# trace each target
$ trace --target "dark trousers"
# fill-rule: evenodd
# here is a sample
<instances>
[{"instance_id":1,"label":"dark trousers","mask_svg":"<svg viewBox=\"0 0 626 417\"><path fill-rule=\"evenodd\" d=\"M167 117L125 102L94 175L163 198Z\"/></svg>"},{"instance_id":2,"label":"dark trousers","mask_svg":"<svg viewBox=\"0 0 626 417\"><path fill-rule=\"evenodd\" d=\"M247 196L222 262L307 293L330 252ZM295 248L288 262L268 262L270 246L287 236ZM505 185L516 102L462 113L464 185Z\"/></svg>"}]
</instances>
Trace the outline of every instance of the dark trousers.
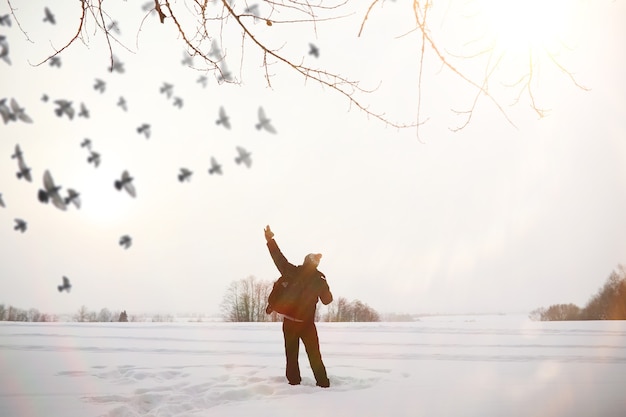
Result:
<instances>
[{"instance_id":1,"label":"dark trousers","mask_svg":"<svg viewBox=\"0 0 626 417\"><path fill-rule=\"evenodd\" d=\"M298 322L285 318L283 321L283 330L285 347L286 363L286 376L289 383L293 385L298 385L301 381L300 370L298 360L300 339L303 342L316 382L318 386L329 387L329 380L322 359L319 346L319 339L314 321L306 322Z\"/></svg>"}]
</instances>

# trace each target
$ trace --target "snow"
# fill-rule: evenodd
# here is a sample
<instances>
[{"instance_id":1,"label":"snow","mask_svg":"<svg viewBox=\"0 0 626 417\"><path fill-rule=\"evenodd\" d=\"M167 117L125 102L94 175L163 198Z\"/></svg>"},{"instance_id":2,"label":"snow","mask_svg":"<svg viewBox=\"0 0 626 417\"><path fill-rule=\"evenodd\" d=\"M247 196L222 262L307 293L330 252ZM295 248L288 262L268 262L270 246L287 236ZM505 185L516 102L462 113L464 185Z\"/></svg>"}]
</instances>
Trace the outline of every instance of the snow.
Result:
<instances>
[{"instance_id":1,"label":"snow","mask_svg":"<svg viewBox=\"0 0 626 417\"><path fill-rule=\"evenodd\" d=\"M316 387L303 347L299 357L304 382L299 386L288 386L284 377L284 358L280 323L175 322L171 323L0 323L0 417L171 416L254 416L258 417L305 416L427 416L495 416L585 416L626 416L626 322L532 322L523 315L421 317L418 321L397 323L318 323L321 351L332 385L327 389Z\"/></svg>"}]
</instances>

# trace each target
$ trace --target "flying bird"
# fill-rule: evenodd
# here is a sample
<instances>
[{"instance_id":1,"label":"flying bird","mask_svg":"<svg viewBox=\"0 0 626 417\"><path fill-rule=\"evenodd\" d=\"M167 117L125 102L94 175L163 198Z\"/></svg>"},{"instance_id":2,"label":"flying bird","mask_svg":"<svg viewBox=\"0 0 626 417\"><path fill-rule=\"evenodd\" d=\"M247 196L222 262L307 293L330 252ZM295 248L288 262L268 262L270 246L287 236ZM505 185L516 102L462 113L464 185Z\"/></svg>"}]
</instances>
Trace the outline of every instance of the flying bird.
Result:
<instances>
[{"instance_id":1,"label":"flying bird","mask_svg":"<svg viewBox=\"0 0 626 417\"><path fill-rule=\"evenodd\" d=\"M49 61L49 66L53 67L57 67L60 68L61 66L61 60L59 56L52 56Z\"/></svg>"},{"instance_id":2,"label":"flying bird","mask_svg":"<svg viewBox=\"0 0 626 417\"><path fill-rule=\"evenodd\" d=\"M259 107L258 112L258 117L259 121L255 126L257 130L259 130L263 129L269 132L270 133L275 134L276 132L275 128L272 126L271 121L266 115L264 110L263 107Z\"/></svg>"},{"instance_id":3,"label":"flying bird","mask_svg":"<svg viewBox=\"0 0 626 417\"><path fill-rule=\"evenodd\" d=\"M106 84L103 80L99 79L95 79L96 83L94 84L94 88L95 90L101 92L99 93L104 93L106 86Z\"/></svg>"},{"instance_id":4,"label":"flying bird","mask_svg":"<svg viewBox=\"0 0 626 417\"><path fill-rule=\"evenodd\" d=\"M151 134L150 128L150 124L148 124L144 123L137 128L137 132L140 134L142 134L143 133L146 138L149 139Z\"/></svg>"},{"instance_id":5,"label":"flying bird","mask_svg":"<svg viewBox=\"0 0 626 417\"><path fill-rule=\"evenodd\" d=\"M193 172L188 169L183 167L184 168L180 168L180 172L178 176L179 181L181 182L185 181L185 180L189 182L191 177L192 173Z\"/></svg>"},{"instance_id":6,"label":"flying bird","mask_svg":"<svg viewBox=\"0 0 626 417\"><path fill-rule=\"evenodd\" d=\"M45 16L43 20L45 23L46 21L54 25L56 22L55 18L51 11L50 11L48 7L46 7L45 6L44 11Z\"/></svg>"},{"instance_id":7,"label":"flying bird","mask_svg":"<svg viewBox=\"0 0 626 417\"><path fill-rule=\"evenodd\" d=\"M222 55L222 52L216 39L214 38L212 41L211 48L208 53L208 56L218 59L221 59Z\"/></svg>"},{"instance_id":8,"label":"flying bird","mask_svg":"<svg viewBox=\"0 0 626 417\"><path fill-rule=\"evenodd\" d=\"M25 232L27 228L27 224L24 220L17 218L13 220L15 221L15 223L14 230L19 231L22 233L24 233Z\"/></svg>"},{"instance_id":9,"label":"flying bird","mask_svg":"<svg viewBox=\"0 0 626 417\"><path fill-rule=\"evenodd\" d=\"M0 16L0 26L4 26L5 25L9 27L11 27L12 21L11 23L10 15L8 14L4 14L6 15Z\"/></svg>"},{"instance_id":10,"label":"flying bird","mask_svg":"<svg viewBox=\"0 0 626 417\"><path fill-rule=\"evenodd\" d=\"M120 96L120 97L118 100L117 105L120 107L125 111L127 111L127 106L126 101L124 97Z\"/></svg>"},{"instance_id":11,"label":"flying bird","mask_svg":"<svg viewBox=\"0 0 626 417\"><path fill-rule=\"evenodd\" d=\"M166 83L164 82L162 87L160 89L160 93L165 94L169 100L170 97L171 98L173 91L173 85L168 83Z\"/></svg>"},{"instance_id":12,"label":"flying bird","mask_svg":"<svg viewBox=\"0 0 626 417\"><path fill-rule=\"evenodd\" d=\"M115 34L120 34L120 31L119 26L117 21L112 21L107 27L107 31L112 32L110 31L117 33Z\"/></svg>"},{"instance_id":13,"label":"flying bird","mask_svg":"<svg viewBox=\"0 0 626 417\"><path fill-rule=\"evenodd\" d=\"M259 17L259 15L258 4L255 3L250 6L246 7L246 8L244 11L245 14L250 14L254 16L253 22L256 24Z\"/></svg>"},{"instance_id":14,"label":"flying bird","mask_svg":"<svg viewBox=\"0 0 626 417\"><path fill-rule=\"evenodd\" d=\"M207 77L205 76L200 76L197 81L197 83L200 83L204 89L207 85Z\"/></svg>"},{"instance_id":15,"label":"flying bird","mask_svg":"<svg viewBox=\"0 0 626 417\"><path fill-rule=\"evenodd\" d=\"M214 157L211 157L211 166L208 171L211 175L215 173L216 174L222 175L222 170L221 166L216 160Z\"/></svg>"},{"instance_id":16,"label":"flying bird","mask_svg":"<svg viewBox=\"0 0 626 417\"><path fill-rule=\"evenodd\" d=\"M183 100L179 97L174 97L174 101L173 104L175 107L182 108L183 106Z\"/></svg>"},{"instance_id":17,"label":"flying bird","mask_svg":"<svg viewBox=\"0 0 626 417\"><path fill-rule=\"evenodd\" d=\"M0 114L2 117L4 124L6 124L10 121L14 119L14 116L10 108L6 104L6 98L4 98L0 100Z\"/></svg>"},{"instance_id":18,"label":"flying bird","mask_svg":"<svg viewBox=\"0 0 626 417\"><path fill-rule=\"evenodd\" d=\"M81 102L80 107L80 111L78 115L78 117L82 117L89 118L90 114L88 109L87 108L84 103Z\"/></svg>"},{"instance_id":19,"label":"flying bird","mask_svg":"<svg viewBox=\"0 0 626 417\"><path fill-rule=\"evenodd\" d=\"M226 63L222 61L220 66L219 64L218 66L219 72L217 79L220 84L225 81L228 82L232 81L233 79L231 72L228 69Z\"/></svg>"},{"instance_id":20,"label":"flying bird","mask_svg":"<svg viewBox=\"0 0 626 417\"><path fill-rule=\"evenodd\" d=\"M2 193L0 193L0 206L2 207L6 207L5 201L4 203L2 196Z\"/></svg>"},{"instance_id":21,"label":"flying bird","mask_svg":"<svg viewBox=\"0 0 626 417\"><path fill-rule=\"evenodd\" d=\"M68 196L64 199L64 203L67 205L71 204L70 203L74 204L76 208L80 208L81 204L81 202L79 198L79 193L72 189L68 189Z\"/></svg>"},{"instance_id":22,"label":"flying bird","mask_svg":"<svg viewBox=\"0 0 626 417\"><path fill-rule=\"evenodd\" d=\"M193 57L190 55L185 51L183 51L183 56L182 65L187 66L192 66L193 64Z\"/></svg>"},{"instance_id":23,"label":"flying bird","mask_svg":"<svg viewBox=\"0 0 626 417\"><path fill-rule=\"evenodd\" d=\"M49 98L47 94L43 94L41 100L41 101L46 102L48 102Z\"/></svg>"},{"instance_id":24,"label":"flying bird","mask_svg":"<svg viewBox=\"0 0 626 417\"><path fill-rule=\"evenodd\" d=\"M109 68L110 72L114 72L123 73L125 72L124 65L122 62L117 59L117 57L113 56L112 64L113 65Z\"/></svg>"},{"instance_id":25,"label":"flying bird","mask_svg":"<svg viewBox=\"0 0 626 417\"><path fill-rule=\"evenodd\" d=\"M72 106L72 102L64 99L58 99L60 100L56 100L53 102L59 106L56 110L55 108L55 113L58 117L62 117L64 114L67 115L70 120L74 120L73 119L75 112Z\"/></svg>"},{"instance_id":26,"label":"flying bird","mask_svg":"<svg viewBox=\"0 0 626 417\"><path fill-rule=\"evenodd\" d=\"M123 247L125 248L123 249L128 249L132 244L132 240L130 236L128 235L124 235L120 237L119 241L119 245Z\"/></svg>"},{"instance_id":27,"label":"flying bird","mask_svg":"<svg viewBox=\"0 0 626 417\"><path fill-rule=\"evenodd\" d=\"M245 149L242 147L238 146L236 147L238 154L239 155L235 158L235 162L238 164L242 164L241 163L245 164L249 169L252 163L251 157L251 153L249 152Z\"/></svg>"},{"instance_id":28,"label":"flying bird","mask_svg":"<svg viewBox=\"0 0 626 417\"><path fill-rule=\"evenodd\" d=\"M0 58L6 62L7 64L11 65L11 62L9 56L9 45L7 41L5 36L0 35Z\"/></svg>"},{"instance_id":29,"label":"flying bird","mask_svg":"<svg viewBox=\"0 0 626 417\"><path fill-rule=\"evenodd\" d=\"M81 142L80 146L83 147L88 148L86 149L91 150L92 141L88 138L86 138Z\"/></svg>"},{"instance_id":30,"label":"flying bird","mask_svg":"<svg viewBox=\"0 0 626 417\"><path fill-rule=\"evenodd\" d=\"M309 55L313 55L315 58L319 58L319 48L315 45L311 43L309 43L310 50L309 51Z\"/></svg>"},{"instance_id":31,"label":"flying bird","mask_svg":"<svg viewBox=\"0 0 626 417\"><path fill-rule=\"evenodd\" d=\"M10 104L12 112L13 112L12 118L13 120L18 119L26 123L32 123L33 121L25 112L24 108L20 107L16 100L13 98L11 98Z\"/></svg>"},{"instance_id":32,"label":"flying bird","mask_svg":"<svg viewBox=\"0 0 626 417\"><path fill-rule=\"evenodd\" d=\"M229 120L229 116L227 115L223 106L220 106L219 113L219 119L216 120L216 124L222 124L225 128L230 129L231 125Z\"/></svg>"},{"instance_id":33,"label":"flying bird","mask_svg":"<svg viewBox=\"0 0 626 417\"><path fill-rule=\"evenodd\" d=\"M90 155L87 159L88 164L89 163L93 163L96 168L98 167L101 161L101 158L99 153L92 151L91 150Z\"/></svg>"},{"instance_id":34,"label":"flying bird","mask_svg":"<svg viewBox=\"0 0 626 417\"><path fill-rule=\"evenodd\" d=\"M120 180L116 180L114 183L115 188L119 191L123 189L126 190L129 195L136 198L136 191L134 186L132 182L133 178L129 175L128 171L124 170Z\"/></svg>"},{"instance_id":35,"label":"flying bird","mask_svg":"<svg viewBox=\"0 0 626 417\"><path fill-rule=\"evenodd\" d=\"M31 169L27 166L24 160L22 152L18 143L15 148L15 153L10 157L17 159L18 163L18 167L19 171L17 173L17 178L19 179L23 178L30 183L32 181L31 172L30 174Z\"/></svg>"},{"instance_id":36,"label":"flying bird","mask_svg":"<svg viewBox=\"0 0 626 417\"><path fill-rule=\"evenodd\" d=\"M57 286L58 291L61 292L64 290L65 290L69 293L72 286L70 283L69 279L65 276L63 276L63 284Z\"/></svg>"},{"instance_id":37,"label":"flying bird","mask_svg":"<svg viewBox=\"0 0 626 417\"><path fill-rule=\"evenodd\" d=\"M67 208L64 200L59 193L61 186L56 186L53 181L52 177L49 171L45 170L43 180L44 188L39 190L38 194L38 198L41 203L47 204L50 199L53 205L64 212Z\"/></svg>"}]
</instances>

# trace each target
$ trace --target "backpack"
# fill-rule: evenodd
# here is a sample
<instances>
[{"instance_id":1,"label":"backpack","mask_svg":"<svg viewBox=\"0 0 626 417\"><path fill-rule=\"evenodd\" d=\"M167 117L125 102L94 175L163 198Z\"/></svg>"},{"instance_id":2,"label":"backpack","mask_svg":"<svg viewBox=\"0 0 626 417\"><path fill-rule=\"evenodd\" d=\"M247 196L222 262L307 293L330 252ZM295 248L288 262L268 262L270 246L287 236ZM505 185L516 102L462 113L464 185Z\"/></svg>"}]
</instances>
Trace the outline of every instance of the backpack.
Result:
<instances>
[{"instance_id":1,"label":"backpack","mask_svg":"<svg viewBox=\"0 0 626 417\"><path fill-rule=\"evenodd\" d=\"M287 316L296 317L299 315L298 311L302 304L303 292L305 286L304 283L296 279L288 279L282 276L274 283L272 290L269 295L268 299L268 303L273 311Z\"/></svg>"}]
</instances>

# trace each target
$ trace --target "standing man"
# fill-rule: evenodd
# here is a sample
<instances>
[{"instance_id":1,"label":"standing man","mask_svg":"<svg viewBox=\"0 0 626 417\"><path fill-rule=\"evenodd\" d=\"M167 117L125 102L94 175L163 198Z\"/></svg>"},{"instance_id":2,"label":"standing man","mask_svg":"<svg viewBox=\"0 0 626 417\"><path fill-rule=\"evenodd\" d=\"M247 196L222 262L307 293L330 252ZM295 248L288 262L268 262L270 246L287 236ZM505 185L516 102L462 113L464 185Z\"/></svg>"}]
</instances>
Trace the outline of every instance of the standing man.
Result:
<instances>
[{"instance_id":1,"label":"standing man","mask_svg":"<svg viewBox=\"0 0 626 417\"><path fill-rule=\"evenodd\" d=\"M316 385L325 388L331 386L322 359L319 346L319 341L315 323L316 304L319 298L325 306L334 300L324 275L317 269L322 255L310 253L306 256L302 265L297 266L290 263L281 252L274 238L274 234L268 225L264 230L268 249L273 260L281 275L268 299L269 303L266 311L269 315L274 309L283 315L283 330L286 360L286 376L290 385L300 385L301 378L298 360L300 339L303 343L316 381ZM289 310L279 311L277 295L277 290L288 286L298 287L297 303Z\"/></svg>"}]
</instances>

